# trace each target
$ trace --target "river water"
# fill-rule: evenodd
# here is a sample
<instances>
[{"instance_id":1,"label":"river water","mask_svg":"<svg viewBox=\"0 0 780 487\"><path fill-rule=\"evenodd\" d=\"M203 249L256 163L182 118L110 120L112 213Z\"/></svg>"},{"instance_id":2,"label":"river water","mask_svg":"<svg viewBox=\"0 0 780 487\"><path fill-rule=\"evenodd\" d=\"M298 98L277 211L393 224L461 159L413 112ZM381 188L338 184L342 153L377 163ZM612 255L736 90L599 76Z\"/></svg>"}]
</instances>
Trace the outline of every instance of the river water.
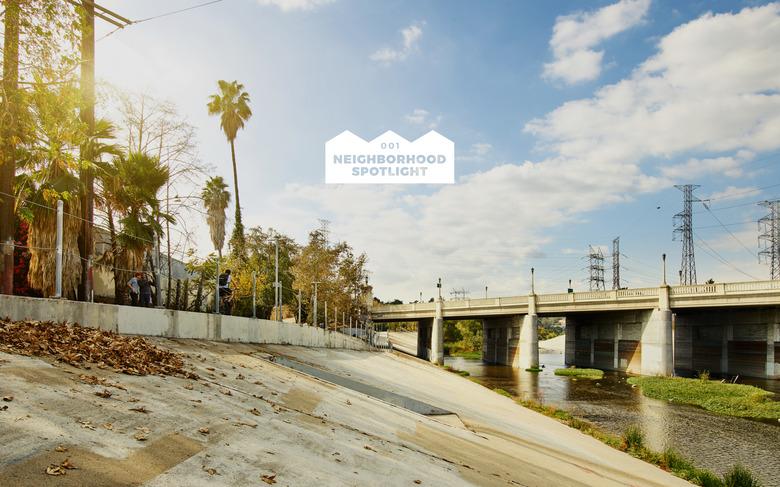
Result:
<instances>
[{"instance_id":1,"label":"river water","mask_svg":"<svg viewBox=\"0 0 780 487\"><path fill-rule=\"evenodd\" d=\"M479 360L445 356L445 363L457 369L468 371L475 380L490 388L501 388L516 396L556 406L596 425L605 431L619 435L630 425L637 425L644 431L649 447L659 451L670 446L692 460L697 465L722 474L737 462L743 464L759 477L765 486L780 486L780 421L760 421L712 414L696 407L669 403L642 396L638 389L626 383L626 374L607 371L603 379L597 381L555 376L553 370L564 366L562 353L540 353L540 365L545 367L541 373L531 373L505 366L484 364ZM776 392L780 397L780 381L740 380Z\"/></svg>"}]
</instances>

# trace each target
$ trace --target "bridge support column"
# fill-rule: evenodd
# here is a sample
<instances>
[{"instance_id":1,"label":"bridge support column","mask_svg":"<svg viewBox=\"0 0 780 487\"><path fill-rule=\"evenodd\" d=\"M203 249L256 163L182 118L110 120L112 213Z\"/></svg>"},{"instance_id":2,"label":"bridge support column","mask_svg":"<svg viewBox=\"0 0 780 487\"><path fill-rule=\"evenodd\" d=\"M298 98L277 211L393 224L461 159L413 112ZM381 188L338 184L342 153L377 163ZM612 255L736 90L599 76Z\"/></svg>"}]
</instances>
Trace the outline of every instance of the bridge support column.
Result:
<instances>
[{"instance_id":1,"label":"bridge support column","mask_svg":"<svg viewBox=\"0 0 780 487\"><path fill-rule=\"evenodd\" d=\"M641 375L672 375L674 367L673 350L672 314L669 299L669 286L664 285L659 288L659 307L652 311L647 322L643 326L641 338Z\"/></svg>"},{"instance_id":2,"label":"bridge support column","mask_svg":"<svg viewBox=\"0 0 780 487\"><path fill-rule=\"evenodd\" d=\"M536 297L534 293L528 296L528 313L523 317L521 325L518 346L519 352L518 365L520 369L535 368L539 366L538 329L538 318L536 312Z\"/></svg>"},{"instance_id":3,"label":"bridge support column","mask_svg":"<svg viewBox=\"0 0 780 487\"><path fill-rule=\"evenodd\" d=\"M565 319L565 354L564 358L566 366L570 366L575 365L576 357L576 329L577 325L574 319L567 316Z\"/></svg>"},{"instance_id":4,"label":"bridge support column","mask_svg":"<svg viewBox=\"0 0 780 487\"><path fill-rule=\"evenodd\" d=\"M444 362L443 341L443 321L442 302L440 298L435 304L435 314L433 321L431 332L431 354L429 358L431 362L442 366Z\"/></svg>"},{"instance_id":5,"label":"bridge support column","mask_svg":"<svg viewBox=\"0 0 780 487\"><path fill-rule=\"evenodd\" d=\"M774 379L780 379L780 323L770 323L767 327L767 355L766 372L767 378ZM780 318L780 312L775 312L776 319Z\"/></svg>"}]
</instances>

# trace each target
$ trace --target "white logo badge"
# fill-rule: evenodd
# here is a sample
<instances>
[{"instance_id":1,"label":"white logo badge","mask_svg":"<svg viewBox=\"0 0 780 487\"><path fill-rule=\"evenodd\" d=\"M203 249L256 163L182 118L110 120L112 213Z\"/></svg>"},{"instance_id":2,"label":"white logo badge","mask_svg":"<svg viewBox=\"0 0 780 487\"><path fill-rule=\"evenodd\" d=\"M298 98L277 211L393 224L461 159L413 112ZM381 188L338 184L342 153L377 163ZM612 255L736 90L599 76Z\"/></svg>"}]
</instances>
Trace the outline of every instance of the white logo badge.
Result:
<instances>
[{"instance_id":1,"label":"white logo badge","mask_svg":"<svg viewBox=\"0 0 780 487\"><path fill-rule=\"evenodd\" d=\"M411 142L390 130L368 142L349 131L345 131L325 143L325 165L326 183L331 184L454 184L454 143L434 130Z\"/></svg>"}]
</instances>

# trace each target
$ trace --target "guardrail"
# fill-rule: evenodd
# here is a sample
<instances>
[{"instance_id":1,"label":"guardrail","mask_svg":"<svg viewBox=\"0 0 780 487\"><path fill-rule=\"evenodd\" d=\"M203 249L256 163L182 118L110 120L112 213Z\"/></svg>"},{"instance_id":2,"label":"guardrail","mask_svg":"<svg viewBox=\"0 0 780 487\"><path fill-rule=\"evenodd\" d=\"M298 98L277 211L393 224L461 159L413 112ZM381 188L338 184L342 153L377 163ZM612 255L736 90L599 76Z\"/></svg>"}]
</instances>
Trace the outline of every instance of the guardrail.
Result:
<instances>
[{"instance_id":1,"label":"guardrail","mask_svg":"<svg viewBox=\"0 0 780 487\"><path fill-rule=\"evenodd\" d=\"M541 294L536 296L537 303L542 304L570 303L602 301L606 302L640 300L644 298L657 298L659 294L659 287L600 291L590 291L569 293ZM714 296L752 292L775 292L780 291L780 280L772 281L752 281L732 283L721 283L678 286L671 286L669 290L670 297L698 296ZM524 305L528 303L528 296L510 296L506 297L471 299L452 301L445 301L445 309L450 310L489 308L508 306ZM371 310L375 313L398 313L419 311L423 312L435 310L435 303L414 303L410 304L376 306Z\"/></svg>"}]
</instances>

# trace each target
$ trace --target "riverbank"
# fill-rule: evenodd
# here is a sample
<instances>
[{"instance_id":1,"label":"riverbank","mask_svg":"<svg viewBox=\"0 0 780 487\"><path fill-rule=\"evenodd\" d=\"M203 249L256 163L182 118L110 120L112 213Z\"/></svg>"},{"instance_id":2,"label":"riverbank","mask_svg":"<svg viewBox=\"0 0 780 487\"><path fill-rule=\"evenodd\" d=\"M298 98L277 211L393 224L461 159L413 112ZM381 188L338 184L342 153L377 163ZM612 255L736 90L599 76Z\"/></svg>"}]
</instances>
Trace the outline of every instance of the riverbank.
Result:
<instances>
[{"instance_id":1,"label":"riverbank","mask_svg":"<svg viewBox=\"0 0 780 487\"><path fill-rule=\"evenodd\" d=\"M630 377L628 383L637 386L645 396L657 399L698 406L715 413L739 417L780 420L780 402L772 400L773 393L749 385L728 383L714 380L681 378L677 377Z\"/></svg>"},{"instance_id":2,"label":"riverbank","mask_svg":"<svg viewBox=\"0 0 780 487\"><path fill-rule=\"evenodd\" d=\"M600 380L578 380L554 375L554 369L564 367L562 355L540 353L540 363L546 367L539 373L530 373L520 369L455 358L447 359L444 363L457 369L468 371L471 379L491 389L502 388L513 396L565 411L609 434L618 438L632 425L640 426L644 434L645 444L654 451L659 452L672 448L701 468L707 469L722 477L735 463L745 465L759 478L765 487L780 487L780 465L777 461L777 453L780 449L780 423L774 420L764 421L714 414L698 407L649 398L626 382L627 375L607 370ZM778 381L752 380L756 386L777 391Z\"/></svg>"}]
</instances>

